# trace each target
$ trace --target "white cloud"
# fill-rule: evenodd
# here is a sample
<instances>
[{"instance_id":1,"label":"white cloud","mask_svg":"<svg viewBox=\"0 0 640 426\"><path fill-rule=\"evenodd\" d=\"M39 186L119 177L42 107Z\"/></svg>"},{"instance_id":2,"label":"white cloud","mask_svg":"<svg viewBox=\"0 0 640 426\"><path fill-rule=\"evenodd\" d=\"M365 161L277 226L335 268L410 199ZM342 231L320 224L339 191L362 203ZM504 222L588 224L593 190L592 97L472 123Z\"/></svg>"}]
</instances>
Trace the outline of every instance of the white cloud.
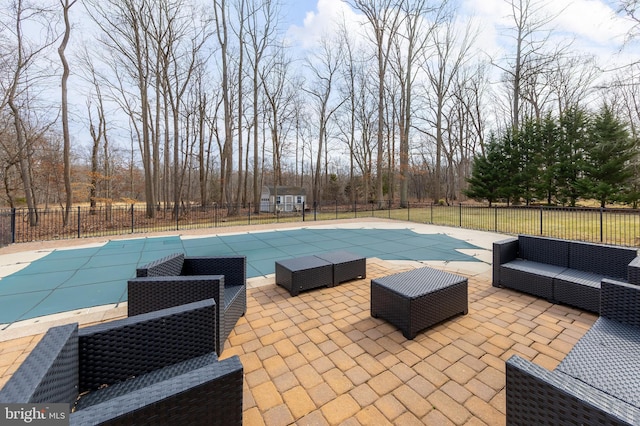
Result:
<instances>
[{"instance_id":1,"label":"white cloud","mask_svg":"<svg viewBox=\"0 0 640 426\"><path fill-rule=\"evenodd\" d=\"M341 0L318 0L315 10L307 11L302 26L292 25L289 29L287 35L290 40L304 49L312 48L323 36L337 32L338 23L344 20L349 24L359 25L361 19L354 12L348 4Z\"/></svg>"},{"instance_id":2,"label":"white cloud","mask_svg":"<svg viewBox=\"0 0 640 426\"><path fill-rule=\"evenodd\" d=\"M623 43L625 35L630 28L630 23L622 18L618 17L613 9L602 1L596 0L574 0L569 2L563 1L554 3L554 7L562 8L560 13L555 22L560 30L575 34L575 36L584 40L601 45L619 46Z\"/></svg>"},{"instance_id":3,"label":"white cloud","mask_svg":"<svg viewBox=\"0 0 640 426\"><path fill-rule=\"evenodd\" d=\"M628 61L628 57L624 58L620 57L619 50L623 45L625 37L631 27L631 23L628 19L618 16L613 8L604 0L553 0L546 2L546 7L541 12L550 16L557 16L549 25L549 30L553 30L552 35L552 42L559 43L563 40L567 41L573 40L572 48L575 52L596 55L603 64L612 60L621 61ZM510 49L512 42L508 29L514 26L511 7L508 0L464 0L460 13L474 19L480 25L481 31L478 38L479 47L494 57L504 54L504 49Z\"/></svg>"}]
</instances>

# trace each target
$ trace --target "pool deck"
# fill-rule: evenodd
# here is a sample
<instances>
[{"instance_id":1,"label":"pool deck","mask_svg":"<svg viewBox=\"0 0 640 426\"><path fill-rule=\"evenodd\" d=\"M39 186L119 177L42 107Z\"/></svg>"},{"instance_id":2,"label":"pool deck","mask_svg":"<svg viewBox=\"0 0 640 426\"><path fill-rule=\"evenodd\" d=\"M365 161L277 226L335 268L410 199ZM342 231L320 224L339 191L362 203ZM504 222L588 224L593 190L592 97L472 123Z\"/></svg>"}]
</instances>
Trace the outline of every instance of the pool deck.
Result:
<instances>
[{"instance_id":1,"label":"pool deck","mask_svg":"<svg viewBox=\"0 0 640 426\"><path fill-rule=\"evenodd\" d=\"M595 315L516 292L491 286L491 244L504 235L405 222L359 219L355 221L335 221L304 225L330 228L362 226L410 228L423 233L443 233L481 247L468 253L482 262L400 261L367 258L367 278L348 282L332 288L318 288L291 298L285 289L275 285L274 275L248 279L247 314L240 319L225 346L222 358L239 355L244 367L244 425L354 425L415 424L452 425L505 425L505 362L514 352L552 370L597 319ZM428 266L469 277L469 314L456 316L418 334L414 340L406 340L399 330L382 320L370 317L370 280L421 266ZM83 326L126 316L126 304L85 309L19 322L0 332L0 386L4 385L50 326L79 321ZM64 246L78 247L78 240L34 245L16 245L0 249L0 273L6 272L13 261L38 257L36 253ZM258 229L253 226L240 229L214 229L218 233L250 232ZM212 229L192 232L211 236ZM293 228L296 224L280 224L279 228ZM82 240L83 244L97 244L101 242Z\"/></svg>"}]
</instances>

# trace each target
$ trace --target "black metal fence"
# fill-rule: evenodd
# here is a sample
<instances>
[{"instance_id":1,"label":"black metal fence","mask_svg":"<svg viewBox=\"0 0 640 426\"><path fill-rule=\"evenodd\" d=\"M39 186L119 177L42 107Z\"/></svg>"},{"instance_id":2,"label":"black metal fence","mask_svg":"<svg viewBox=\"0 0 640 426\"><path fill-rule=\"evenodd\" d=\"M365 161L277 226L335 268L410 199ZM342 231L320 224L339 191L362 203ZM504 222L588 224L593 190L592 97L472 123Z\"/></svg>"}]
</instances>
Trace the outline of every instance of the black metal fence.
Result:
<instances>
[{"instance_id":1,"label":"black metal fence","mask_svg":"<svg viewBox=\"0 0 640 426\"><path fill-rule=\"evenodd\" d=\"M368 217L386 218L488 231L509 234L530 234L628 246L640 246L640 210L630 209L616 209L514 206L444 205L425 203L412 203L403 209L390 201L381 206L374 204L317 204L287 211L262 207L266 211L257 213L252 205L181 206L177 211L172 208L157 208L150 215L145 205L118 205L95 207L76 207L72 210L67 225L63 225L64 208L53 208L30 210L24 208L0 210L0 244L18 243L23 242L169 231L289 222L299 222Z\"/></svg>"}]
</instances>

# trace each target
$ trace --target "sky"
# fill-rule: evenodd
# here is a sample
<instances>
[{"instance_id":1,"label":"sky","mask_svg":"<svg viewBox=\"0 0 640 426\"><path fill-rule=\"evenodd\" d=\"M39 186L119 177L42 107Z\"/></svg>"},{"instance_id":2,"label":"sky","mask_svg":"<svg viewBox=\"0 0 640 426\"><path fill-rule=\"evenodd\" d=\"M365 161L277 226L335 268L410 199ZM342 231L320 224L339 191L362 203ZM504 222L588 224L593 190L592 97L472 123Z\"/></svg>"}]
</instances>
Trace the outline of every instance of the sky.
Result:
<instances>
[{"instance_id":1,"label":"sky","mask_svg":"<svg viewBox=\"0 0 640 426\"><path fill-rule=\"evenodd\" d=\"M631 44L624 47L625 37L633 24L629 19L617 15L615 0L547 0L544 11L551 15L558 15L552 24L556 36L574 40L571 48L577 51L593 54L601 59L600 63L612 65L621 64L640 58L640 43ZM286 0L287 19L290 24L288 35L298 41L302 47L310 48L318 38L331 27L333 21L344 14L347 19L356 23L362 19L344 0ZM481 30L478 36L478 48L493 56L498 56L504 53L506 28L512 25L510 18L510 8L507 0L454 0L459 6L459 14L462 20L471 19Z\"/></svg>"}]
</instances>

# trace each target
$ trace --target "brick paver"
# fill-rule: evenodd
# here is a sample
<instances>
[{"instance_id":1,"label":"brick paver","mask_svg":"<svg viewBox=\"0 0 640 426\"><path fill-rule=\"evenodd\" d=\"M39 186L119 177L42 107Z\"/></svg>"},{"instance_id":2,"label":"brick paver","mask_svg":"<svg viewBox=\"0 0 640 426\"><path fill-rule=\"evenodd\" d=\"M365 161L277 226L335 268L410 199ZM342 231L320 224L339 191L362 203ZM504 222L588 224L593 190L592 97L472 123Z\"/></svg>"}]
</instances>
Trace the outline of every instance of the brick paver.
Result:
<instances>
[{"instance_id":1,"label":"brick paver","mask_svg":"<svg viewBox=\"0 0 640 426\"><path fill-rule=\"evenodd\" d=\"M490 269L484 274L469 277L469 314L454 317L418 334L414 340L406 340L396 328L382 320L371 318L369 301L370 279L409 269L376 259L368 260L367 279L348 282L332 288L320 288L292 297L283 289L273 284L247 290L247 314L240 319L226 344L222 358L238 354L243 364L245 375L244 398L244 424L248 426L297 424L332 425L436 424L441 425L479 424L500 425L505 423L504 363L514 352L549 369L553 369L596 320L596 316L509 290L491 287ZM38 341L40 335L0 342L0 386L4 384Z\"/></svg>"}]
</instances>

